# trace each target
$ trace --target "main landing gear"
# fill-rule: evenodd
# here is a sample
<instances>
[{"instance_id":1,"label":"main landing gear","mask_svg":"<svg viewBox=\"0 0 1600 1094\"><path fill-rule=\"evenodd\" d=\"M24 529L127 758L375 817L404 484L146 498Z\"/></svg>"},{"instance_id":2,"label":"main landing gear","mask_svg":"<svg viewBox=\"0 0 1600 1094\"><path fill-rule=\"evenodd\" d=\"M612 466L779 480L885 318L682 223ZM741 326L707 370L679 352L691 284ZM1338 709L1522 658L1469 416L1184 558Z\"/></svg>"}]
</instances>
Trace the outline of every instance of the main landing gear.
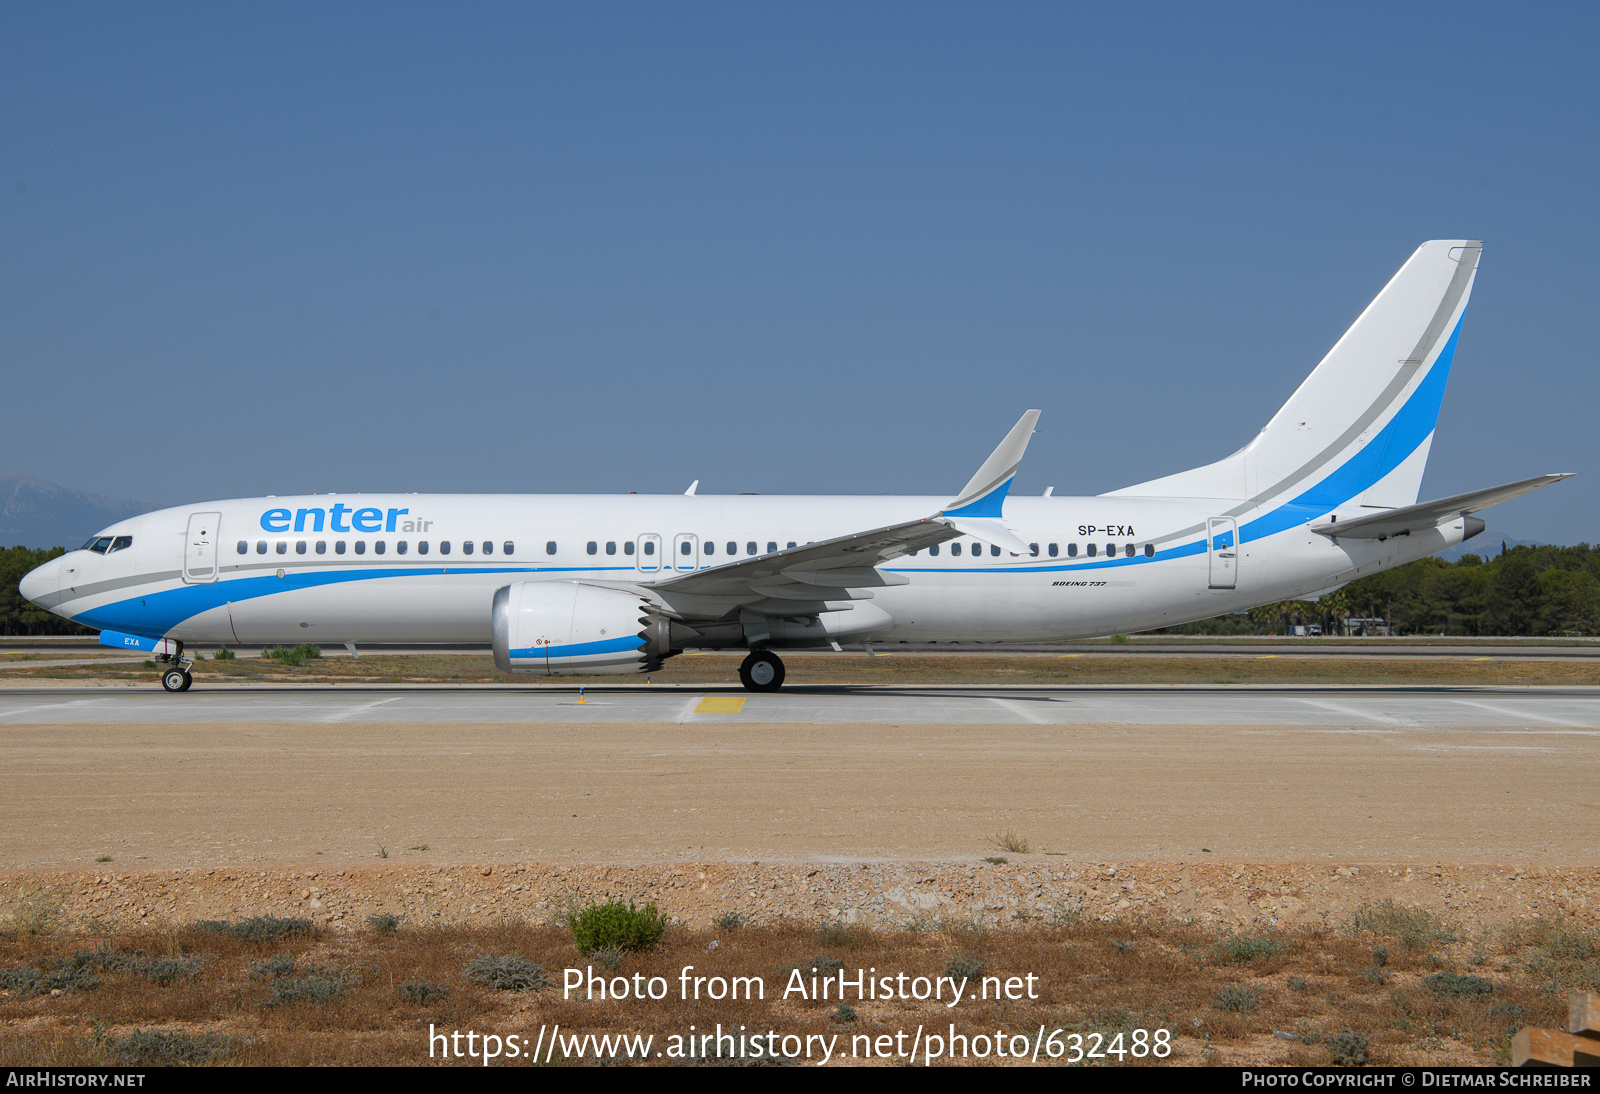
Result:
<instances>
[{"instance_id":1,"label":"main landing gear","mask_svg":"<svg viewBox=\"0 0 1600 1094\"><path fill-rule=\"evenodd\" d=\"M781 660L774 654L767 650L752 651L744 660L739 669L741 682L746 689L757 691L777 691L782 685L785 678L785 669Z\"/></svg>"},{"instance_id":2,"label":"main landing gear","mask_svg":"<svg viewBox=\"0 0 1600 1094\"><path fill-rule=\"evenodd\" d=\"M161 682L164 689L170 692L183 692L189 690L193 682L189 667L193 661L183 659L183 646L181 641L176 641L174 652L158 654L155 660L168 663L162 671Z\"/></svg>"}]
</instances>

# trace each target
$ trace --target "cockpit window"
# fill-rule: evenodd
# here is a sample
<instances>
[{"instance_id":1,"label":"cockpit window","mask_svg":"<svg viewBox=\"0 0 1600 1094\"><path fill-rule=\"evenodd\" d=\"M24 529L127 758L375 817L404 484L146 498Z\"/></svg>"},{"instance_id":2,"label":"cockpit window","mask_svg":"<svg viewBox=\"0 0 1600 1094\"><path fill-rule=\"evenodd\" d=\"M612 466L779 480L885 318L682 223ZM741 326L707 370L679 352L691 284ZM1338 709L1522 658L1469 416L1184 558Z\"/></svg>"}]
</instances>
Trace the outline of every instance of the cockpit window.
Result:
<instances>
[{"instance_id":1,"label":"cockpit window","mask_svg":"<svg viewBox=\"0 0 1600 1094\"><path fill-rule=\"evenodd\" d=\"M113 552L131 547L133 540L133 536L117 536L108 551Z\"/></svg>"},{"instance_id":2,"label":"cockpit window","mask_svg":"<svg viewBox=\"0 0 1600 1094\"><path fill-rule=\"evenodd\" d=\"M103 554L107 553L113 542L113 537L104 536L100 537L93 537L83 545L81 549Z\"/></svg>"}]
</instances>

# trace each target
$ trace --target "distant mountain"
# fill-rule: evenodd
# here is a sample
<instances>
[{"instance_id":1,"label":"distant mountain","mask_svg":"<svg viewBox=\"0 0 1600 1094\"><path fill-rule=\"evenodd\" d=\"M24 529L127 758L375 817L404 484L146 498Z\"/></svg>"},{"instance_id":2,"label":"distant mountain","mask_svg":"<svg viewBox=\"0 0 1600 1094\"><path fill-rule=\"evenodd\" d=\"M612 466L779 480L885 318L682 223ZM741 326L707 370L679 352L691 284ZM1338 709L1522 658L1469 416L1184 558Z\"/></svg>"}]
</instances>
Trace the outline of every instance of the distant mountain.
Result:
<instances>
[{"instance_id":1,"label":"distant mountain","mask_svg":"<svg viewBox=\"0 0 1600 1094\"><path fill-rule=\"evenodd\" d=\"M34 548L61 546L77 547L97 531L117 521L161 507L145 502L109 498L76 491L28 475L0 474L0 546L23 546Z\"/></svg>"}]
</instances>

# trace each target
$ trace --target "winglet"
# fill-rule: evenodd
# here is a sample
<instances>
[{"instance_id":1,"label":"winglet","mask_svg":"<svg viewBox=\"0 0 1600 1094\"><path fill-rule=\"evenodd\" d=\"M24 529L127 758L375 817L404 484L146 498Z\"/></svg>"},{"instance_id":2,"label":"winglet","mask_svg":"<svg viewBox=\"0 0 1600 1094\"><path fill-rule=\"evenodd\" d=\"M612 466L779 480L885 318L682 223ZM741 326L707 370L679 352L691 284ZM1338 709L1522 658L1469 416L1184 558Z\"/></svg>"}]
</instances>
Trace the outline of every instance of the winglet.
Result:
<instances>
[{"instance_id":1,"label":"winglet","mask_svg":"<svg viewBox=\"0 0 1600 1094\"><path fill-rule=\"evenodd\" d=\"M942 516L972 518L1000 518L1002 506L1040 414L1038 409L1027 411L988 458L954 501L950 502L941 512Z\"/></svg>"}]
</instances>

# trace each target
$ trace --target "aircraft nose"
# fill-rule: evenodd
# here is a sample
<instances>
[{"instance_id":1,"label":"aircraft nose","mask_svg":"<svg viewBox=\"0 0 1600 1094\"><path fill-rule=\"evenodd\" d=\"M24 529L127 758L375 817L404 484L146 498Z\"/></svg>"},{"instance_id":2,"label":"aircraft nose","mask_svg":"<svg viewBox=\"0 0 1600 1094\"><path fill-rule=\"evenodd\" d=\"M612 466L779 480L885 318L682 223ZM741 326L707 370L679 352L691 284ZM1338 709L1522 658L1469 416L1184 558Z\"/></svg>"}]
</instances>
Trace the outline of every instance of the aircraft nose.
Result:
<instances>
[{"instance_id":1,"label":"aircraft nose","mask_svg":"<svg viewBox=\"0 0 1600 1094\"><path fill-rule=\"evenodd\" d=\"M31 602L37 603L42 596L59 591L60 567L60 557L47 562L26 574L19 583L18 589L22 596Z\"/></svg>"}]
</instances>

